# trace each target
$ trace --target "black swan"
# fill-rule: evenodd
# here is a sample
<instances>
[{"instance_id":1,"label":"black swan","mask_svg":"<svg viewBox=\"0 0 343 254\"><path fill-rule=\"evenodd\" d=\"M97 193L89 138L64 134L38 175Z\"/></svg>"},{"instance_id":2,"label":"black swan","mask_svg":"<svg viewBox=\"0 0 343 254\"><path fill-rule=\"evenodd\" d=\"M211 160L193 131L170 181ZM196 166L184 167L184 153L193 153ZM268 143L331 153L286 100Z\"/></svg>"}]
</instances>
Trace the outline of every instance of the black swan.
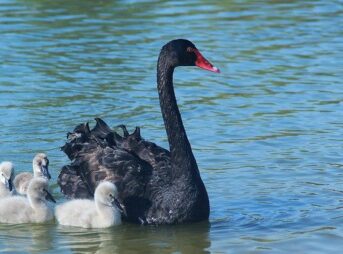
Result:
<instances>
[{"instance_id":1,"label":"black swan","mask_svg":"<svg viewBox=\"0 0 343 254\"><path fill-rule=\"evenodd\" d=\"M182 39L171 41L162 47L157 64L157 82L160 104L170 148L170 152L142 138L138 126L131 135L123 124L117 127L122 129L123 135L119 134L108 127L105 122L96 117L96 125L91 131L88 124L79 124L72 133L68 133L68 140L62 149L72 161L70 165L64 166L59 174L58 183L63 194L70 198L89 198L93 196L96 186L103 180L111 181L117 185L120 199L127 211L123 214L123 219L130 222L146 224L174 224L199 221L208 219L210 210L208 195L200 174L188 139L183 124L174 93L173 80L174 68L178 66L196 66L211 71L219 73L219 69L215 67L204 58L192 42Z\"/></svg>"}]
</instances>

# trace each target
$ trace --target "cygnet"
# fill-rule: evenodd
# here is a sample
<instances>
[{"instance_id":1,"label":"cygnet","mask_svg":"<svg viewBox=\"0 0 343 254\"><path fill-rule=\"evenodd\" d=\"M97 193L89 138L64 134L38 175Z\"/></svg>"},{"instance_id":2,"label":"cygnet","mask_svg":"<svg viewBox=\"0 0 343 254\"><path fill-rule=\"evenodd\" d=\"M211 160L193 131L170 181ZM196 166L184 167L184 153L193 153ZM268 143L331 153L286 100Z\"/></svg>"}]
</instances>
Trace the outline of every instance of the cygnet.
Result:
<instances>
[{"instance_id":1,"label":"cygnet","mask_svg":"<svg viewBox=\"0 0 343 254\"><path fill-rule=\"evenodd\" d=\"M31 180L27 192L27 197L19 196L12 196L4 198L0 200L0 223L9 223L13 224L26 223L41 223L53 219L53 210L47 206L46 200L54 202L56 202L48 190L48 183L47 179L37 177Z\"/></svg>"},{"instance_id":2,"label":"cygnet","mask_svg":"<svg viewBox=\"0 0 343 254\"><path fill-rule=\"evenodd\" d=\"M17 193L25 196L30 182L33 178L37 177L41 177L45 178L49 180L51 179L51 176L48 169L49 161L46 154L42 153L37 153L33 159L33 174L28 172L24 172L17 175L14 179L14 186L16 190Z\"/></svg>"},{"instance_id":3,"label":"cygnet","mask_svg":"<svg viewBox=\"0 0 343 254\"><path fill-rule=\"evenodd\" d=\"M0 199L12 195L13 186L12 181L13 181L14 169L13 163L8 161L4 161L0 163Z\"/></svg>"},{"instance_id":4,"label":"cygnet","mask_svg":"<svg viewBox=\"0 0 343 254\"><path fill-rule=\"evenodd\" d=\"M118 192L116 186L112 183L107 181L103 181L96 188L94 196L94 200L80 199L69 201L56 207L55 214L58 223L62 225L89 228L106 228L115 225L121 224L121 212L125 212L125 208L118 200Z\"/></svg>"}]
</instances>

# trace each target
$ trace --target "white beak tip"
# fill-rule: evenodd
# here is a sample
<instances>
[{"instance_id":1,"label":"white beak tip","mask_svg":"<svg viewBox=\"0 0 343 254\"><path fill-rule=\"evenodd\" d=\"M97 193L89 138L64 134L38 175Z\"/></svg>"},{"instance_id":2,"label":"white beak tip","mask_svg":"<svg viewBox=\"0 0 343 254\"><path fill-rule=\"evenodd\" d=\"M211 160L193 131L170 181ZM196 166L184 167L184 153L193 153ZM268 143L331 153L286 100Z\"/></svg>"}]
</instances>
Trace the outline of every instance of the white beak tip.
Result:
<instances>
[{"instance_id":1,"label":"white beak tip","mask_svg":"<svg viewBox=\"0 0 343 254\"><path fill-rule=\"evenodd\" d=\"M219 68L218 68L214 66L213 67L213 71L217 73L221 73L220 72Z\"/></svg>"}]
</instances>

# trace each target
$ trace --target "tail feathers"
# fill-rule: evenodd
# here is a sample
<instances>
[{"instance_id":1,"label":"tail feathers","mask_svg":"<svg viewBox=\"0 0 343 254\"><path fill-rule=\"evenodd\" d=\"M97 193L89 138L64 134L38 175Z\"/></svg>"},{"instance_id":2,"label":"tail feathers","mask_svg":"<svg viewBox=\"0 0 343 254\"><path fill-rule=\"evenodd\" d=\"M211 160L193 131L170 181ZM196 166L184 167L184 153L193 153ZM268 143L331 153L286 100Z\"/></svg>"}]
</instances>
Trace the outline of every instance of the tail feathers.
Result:
<instances>
[{"instance_id":1,"label":"tail feathers","mask_svg":"<svg viewBox=\"0 0 343 254\"><path fill-rule=\"evenodd\" d=\"M69 198L90 198L94 195L93 194L81 177L81 176L77 175L77 169L69 165L63 167L58 178L58 183L60 187L63 194Z\"/></svg>"}]
</instances>

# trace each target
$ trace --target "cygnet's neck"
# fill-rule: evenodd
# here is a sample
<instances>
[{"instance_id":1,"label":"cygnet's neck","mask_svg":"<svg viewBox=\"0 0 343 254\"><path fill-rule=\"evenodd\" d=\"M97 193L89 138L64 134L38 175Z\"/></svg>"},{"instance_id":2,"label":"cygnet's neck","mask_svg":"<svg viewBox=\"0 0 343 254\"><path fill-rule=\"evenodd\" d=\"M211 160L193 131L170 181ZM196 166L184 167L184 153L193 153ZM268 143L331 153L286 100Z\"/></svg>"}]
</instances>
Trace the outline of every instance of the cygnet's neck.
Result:
<instances>
[{"instance_id":1,"label":"cygnet's neck","mask_svg":"<svg viewBox=\"0 0 343 254\"><path fill-rule=\"evenodd\" d=\"M41 169L37 164L33 163L33 171L34 177L44 177L42 173Z\"/></svg>"},{"instance_id":2,"label":"cygnet's neck","mask_svg":"<svg viewBox=\"0 0 343 254\"><path fill-rule=\"evenodd\" d=\"M1 181L0 183L0 198L3 197L4 197L10 194L11 193L9 189L7 187L6 189L5 183L4 185Z\"/></svg>"},{"instance_id":3,"label":"cygnet's neck","mask_svg":"<svg viewBox=\"0 0 343 254\"><path fill-rule=\"evenodd\" d=\"M53 218L53 213L51 209L47 206L46 202L40 199L29 197L28 198L29 202L33 212L32 216L36 222L43 222L47 220L49 220Z\"/></svg>"},{"instance_id":4,"label":"cygnet's neck","mask_svg":"<svg viewBox=\"0 0 343 254\"><path fill-rule=\"evenodd\" d=\"M113 207L102 203L96 200L95 202L96 210L99 216L100 216L106 220L110 225L115 224L117 224L121 222L121 216L119 211Z\"/></svg>"},{"instance_id":5,"label":"cygnet's neck","mask_svg":"<svg viewBox=\"0 0 343 254\"><path fill-rule=\"evenodd\" d=\"M29 194L28 197L27 197L29 201L30 205L34 210L42 208L47 207L47 206L46 202L40 199L31 197Z\"/></svg>"}]
</instances>

